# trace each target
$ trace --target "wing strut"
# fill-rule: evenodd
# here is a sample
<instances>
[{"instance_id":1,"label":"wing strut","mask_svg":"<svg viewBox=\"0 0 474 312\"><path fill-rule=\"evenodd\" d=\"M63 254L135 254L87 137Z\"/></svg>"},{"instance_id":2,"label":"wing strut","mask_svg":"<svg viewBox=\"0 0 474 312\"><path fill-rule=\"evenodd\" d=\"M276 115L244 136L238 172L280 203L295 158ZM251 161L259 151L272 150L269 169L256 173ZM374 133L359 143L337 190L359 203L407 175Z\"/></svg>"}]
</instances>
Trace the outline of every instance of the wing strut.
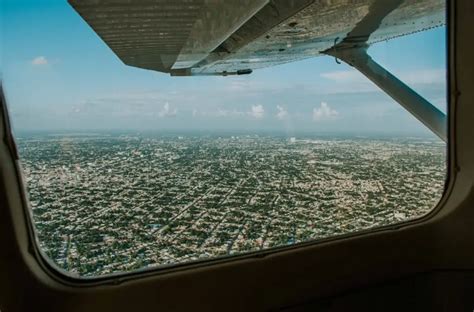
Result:
<instances>
[{"instance_id":1,"label":"wing strut","mask_svg":"<svg viewBox=\"0 0 474 312\"><path fill-rule=\"evenodd\" d=\"M367 53L367 46L353 48L343 47L338 50L336 46L324 52L327 54L333 56L352 66L358 70L407 110L445 142L447 141L447 120L446 115L420 95L372 59Z\"/></svg>"}]
</instances>

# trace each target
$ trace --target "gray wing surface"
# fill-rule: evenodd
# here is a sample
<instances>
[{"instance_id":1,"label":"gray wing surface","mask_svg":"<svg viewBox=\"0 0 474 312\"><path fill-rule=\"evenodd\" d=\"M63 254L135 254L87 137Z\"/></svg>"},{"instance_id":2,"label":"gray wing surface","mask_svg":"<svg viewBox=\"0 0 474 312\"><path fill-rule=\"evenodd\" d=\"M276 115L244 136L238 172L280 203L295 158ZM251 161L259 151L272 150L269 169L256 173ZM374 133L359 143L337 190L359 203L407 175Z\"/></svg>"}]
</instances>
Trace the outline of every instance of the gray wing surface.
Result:
<instances>
[{"instance_id":1,"label":"gray wing surface","mask_svg":"<svg viewBox=\"0 0 474 312\"><path fill-rule=\"evenodd\" d=\"M128 65L181 76L198 75L222 75L245 74L257 69L300 60L321 55L343 41L345 45L370 44L444 25L445 21L445 1L439 0L224 0L69 0L70 4L123 62ZM370 26L370 19L375 19L377 23Z\"/></svg>"}]
</instances>

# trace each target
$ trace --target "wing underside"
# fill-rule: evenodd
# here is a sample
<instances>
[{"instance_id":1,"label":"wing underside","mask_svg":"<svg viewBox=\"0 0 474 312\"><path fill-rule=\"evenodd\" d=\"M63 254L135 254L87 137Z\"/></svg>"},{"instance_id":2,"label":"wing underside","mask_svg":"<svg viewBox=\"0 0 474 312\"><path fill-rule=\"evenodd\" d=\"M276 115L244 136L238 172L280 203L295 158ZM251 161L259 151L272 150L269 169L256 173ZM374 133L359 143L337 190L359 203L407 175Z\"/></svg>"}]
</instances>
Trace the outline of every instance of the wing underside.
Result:
<instances>
[{"instance_id":1,"label":"wing underside","mask_svg":"<svg viewBox=\"0 0 474 312\"><path fill-rule=\"evenodd\" d=\"M329 50L342 41L354 44L369 44L443 25L445 21L445 2L441 0L295 0L244 0L222 1L193 0L68 0L71 5L124 63L128 65L178 75L227 75L248 73L256 69L318 56ZM379 22L371 29L360 27L369 17L375 17Z\"/></svg>"}]
</instances>

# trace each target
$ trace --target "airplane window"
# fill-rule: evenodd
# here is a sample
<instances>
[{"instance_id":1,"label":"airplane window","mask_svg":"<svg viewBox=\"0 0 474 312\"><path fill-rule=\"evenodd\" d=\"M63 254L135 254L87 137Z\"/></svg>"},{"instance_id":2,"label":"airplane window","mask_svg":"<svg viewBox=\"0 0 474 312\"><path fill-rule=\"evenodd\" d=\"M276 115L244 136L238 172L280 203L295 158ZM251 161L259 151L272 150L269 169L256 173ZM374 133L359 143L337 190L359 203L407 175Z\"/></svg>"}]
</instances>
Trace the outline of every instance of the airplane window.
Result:
<instances>
[{"instance_id":1,"label":"airplane window","mask_svg":"<svg viewBox=\"0 0 474 312\"><path fill-rule=\"evenodd\" d=\"M198 3L170 12L180 17L160 20L167 8L140 9L138 0L136 6L115 1L58 1L8 0L2 4L2 77L39 248L61 272L87 278L263 251L413 220L429 214L443 195L446 179L446 137L447 85L445 3L437 0L404 1L389 10L371 6L378 1L360 1L350 7L315 2L296 9L281 1L280 19L267 13L267 1L255 1L255 7L233 8L235 19L215 20L219 27L207 31L206 20L195 23L202 9ZM359 52L365 55L364 45L370 58L407 85L395 92L396 79L357 60L347 44L353 37L360 41ZM419 102L430 109L417 111Z\"/></svg>"}]
</instances>

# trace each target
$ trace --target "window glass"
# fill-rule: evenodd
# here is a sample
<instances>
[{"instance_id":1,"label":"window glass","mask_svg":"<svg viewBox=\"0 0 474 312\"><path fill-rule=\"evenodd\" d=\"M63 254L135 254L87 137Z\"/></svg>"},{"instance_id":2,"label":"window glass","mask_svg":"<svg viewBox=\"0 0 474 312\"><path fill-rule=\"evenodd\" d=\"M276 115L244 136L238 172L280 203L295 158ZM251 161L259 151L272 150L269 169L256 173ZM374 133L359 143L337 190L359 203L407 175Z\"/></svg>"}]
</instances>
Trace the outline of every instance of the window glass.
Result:
<instances>
[{"instance_id":1,"label":"window glass","mask_svg":"<svg viewBox=\"0 0 474 312\"><path fill-rule=\"evenodd\" d=\"M39 247L56 267L75 276L91 277L253 252L350 233L419 218L432 210L443 195L446 177L446 144L406 110L356 69L333 57L324 55L257 69L248 75L172 77L167 74L125 65L66 1L6 1L2 8L2 75ZM429 16L425 20L430 29L375 43L367 51L375 59L440 110L446 113L446 26L431 28ZM368 4L356 11L365 15ZM427 7L437 1L424 1Z\"/></svg>"}]
</instances>

